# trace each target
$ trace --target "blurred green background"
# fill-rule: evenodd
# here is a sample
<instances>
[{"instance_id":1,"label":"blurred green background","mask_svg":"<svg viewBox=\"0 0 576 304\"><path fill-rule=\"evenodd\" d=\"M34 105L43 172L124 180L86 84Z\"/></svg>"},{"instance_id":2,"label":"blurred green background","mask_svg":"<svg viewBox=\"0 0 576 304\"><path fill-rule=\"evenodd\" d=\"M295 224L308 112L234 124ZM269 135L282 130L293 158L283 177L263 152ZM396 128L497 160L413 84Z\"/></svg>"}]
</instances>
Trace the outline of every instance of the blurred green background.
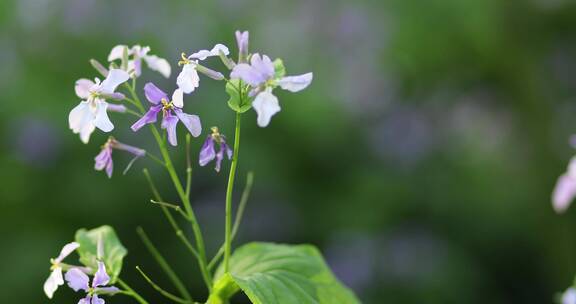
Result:
<instances>
[{"instance_id":1,"label":"blurred green background","mask_svg":"<svg viewBox=\"0 0 576 304\"><path fill-rule=\"evenodd\" d=\"M288 1L219 0L207 1L1 0L0 5L0 281L0 303L48 303L41 286L48 275L49 261L79 228L109 224L114 226L129 251L122 277L153 303L166 303L137 274L133 266L140 265L163 286L171 286L135 234L135 228L142 225L199 299L204 296L195 262L181 246L158 209L147 202L151 196L141 172L145 166L151 170L166 200L177 201L168 176L149 160L139 160L127 175L120 174L130 156L115 152L115 173L111 180L93 169L93 158L108 135L96 131L86 146L68 129L67 114L79 101L72 88L77 78L98 76L87 62L91 57L103 62L115 44L143 44L172 62L173 74L169 81L147 70L138 85L149 79L168 91L174 89L179 55L223 43L235 50L234 29L250 30L252 50L283 58L290 75L314 71L314 83L302 93L277 92L283 109L266 129L257 128L254 110L245 114L237 189L241 191L247 170L256 171L254 191L236 244L254 240L315 244L321 248L334 271L366 303L552 303L554 294L569 286L576 271L576 209L558 217L550 207L550 192L573 153L567 139L576 129L576 2L568 0L395 0L349 1L342 0ZM195 168L192 199L202 224L211 254L222 242L226 165L224 172L217 175L211 167ZM232 138L234 114L227 108L223 84L204 77L198 90L187 98L186 111L200 115L205 128L215 125ZM128 129L134 118L112 113L117 139L155 151L147 129L135 134ZM76 303L78 295L63 287L51 303ZM184 174L183 146L171 150ZM109 298L108 303L133 303L128 297ZM192 143L195 158L206 133ZM224 69L217 59L206 62L209 67Z\"/></svg>"}]
</instances>

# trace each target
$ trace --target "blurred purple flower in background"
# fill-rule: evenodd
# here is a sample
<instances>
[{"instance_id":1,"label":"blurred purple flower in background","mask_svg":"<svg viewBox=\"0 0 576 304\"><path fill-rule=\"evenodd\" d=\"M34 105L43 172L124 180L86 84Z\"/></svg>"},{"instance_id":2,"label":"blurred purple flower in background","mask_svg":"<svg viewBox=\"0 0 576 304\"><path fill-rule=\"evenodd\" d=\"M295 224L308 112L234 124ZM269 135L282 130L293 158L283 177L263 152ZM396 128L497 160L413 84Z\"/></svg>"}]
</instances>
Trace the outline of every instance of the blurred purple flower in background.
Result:
<instances>
[{"instance_id":1,"label":"blurred purple flower in background","mask_svg":"<svg viewBox=\"0 0 576 304\"><path fill-rule=\"evenodd\" d=\"M208 135L201 149L199 157L199 162L200 166L205 166L210 162L215 159L215 168L216 172L220 172L221 164L225 153L230 161L232 158L232 151L229 147L226 142L226 137L219 133L218 127L211 127L212 134ZM215 145L219 145L219 149L216 153Z\"/></svg>"},{"instance_id":2,"label":"blurred purple flower in background","mask_svg":"<svg viewBox=\"0 0 576 304\"><path fill-rule=\"evenodd\" d=\"M152 83L148 82L144 88L146 97L149 102L153 104L147 113L140 119L134 123L131 127L133 131L137 131L145 125L156 122L158 113L162 110L163 116L161 127L167 130L168 140L172 146L176 146L177 144L176 128L178 121L181 121L192 135L192 136L197 137L201 134L201 125L200 118L196 115L187 114L182 111L183 103L183 91L179 89L175 90L170 101L167 94L161 90Z\"/></svg>"},{"instance_id":3,"label":"blurred purple flower in background","mask_svg":"<svg viewBox=\"0 0 576 304\"><path fill-rule=\"evenodd\" d=\"M14 156L25 164L39 168L45 168L54 165L56 160L60 154L61 146L60 134L52 124L38 117L27 117L20 118L10 124L9 133L13 138L12 147Z\"/></svg>"}]
</instances>

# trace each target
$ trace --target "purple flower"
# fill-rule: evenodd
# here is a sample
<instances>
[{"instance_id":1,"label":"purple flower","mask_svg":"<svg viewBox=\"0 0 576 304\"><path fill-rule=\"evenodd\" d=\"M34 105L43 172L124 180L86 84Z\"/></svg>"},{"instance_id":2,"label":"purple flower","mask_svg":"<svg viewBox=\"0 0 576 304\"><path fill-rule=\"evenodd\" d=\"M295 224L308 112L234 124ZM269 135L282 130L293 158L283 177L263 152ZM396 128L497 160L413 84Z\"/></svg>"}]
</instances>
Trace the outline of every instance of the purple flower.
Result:
<instances>
[{"instance_id":1,"label":"purple flower","mask_svg":"<svg viewBox=\"0 0 576 304\"><path fill-rule=\"evenodd\" d=\"M177 144L176 128L178 121L181 121L191 134L195 137L199 136L201 133L201 125L199 117L196 115L187 114L182 111L183 103L183 91L179 89L175 90L172 96L172 101L169 101L167 94L161 90L152 83L147 83L144 88L146 97L147 99L152 105L147 113L140 119L134 123L131 127L133 131L137 131L145 125L156 122L158 113L162 110L163 118L161 125L162 128L167 130L168 140L172 146L176 146Z\"/></svg>"},{"instance_id":2,"label":"purple flower","mask_svg":"<svg viewBox=\"0 0 576 304\"><path fill-rule=\"evenodd\" d=\"M50 260L52 265L50 269L51 273L47 280L45 282L43 288L45 293L49 299L52 299L54 293L60 285L64 285L64 281L62 275L62 268L60 264L65 258L77 249L80 245L76 242L72 242L65 245L62 249L58 257Z\"/></svg>"},{"instance_id":3,"label":"purple flower","mask_svg":"<svg viewBox=\"0 0 576 304\"><path fill-rule=\"evenodd\" d=\"M572 201L576 195L576 156L571 159L567 170L564 174L559 177L552 195L553 209L558 213L563 213L570 205Z\"/></svg>"},{"instance_id":4,"label":"purple flower","mask_svg":"<svg viewBox=\"0 0 576 304\"><path fill-rule=\"evenodd\" d=\"M117 69L111 69L105 80L101 82L97 77L94 82L87 79L81 79L76 82L75 89L77 96L82 99L81 103L69 112L69 126L75 134L80 134L80 138L84 143L88 142L91 134L97 127L105 132L110 132L114 127L107 114L107 110L113 110L105 100L106 98L119 99L123 99L125 95L115 92L116 87L129 79L129 75L124 71Z\"/></svg>"},{"instance_id":5,"label":"purple flower","mask_svg":"<svg viewBox=\"0 0 576 304\"><path fill-rule=\"evenodd\" d=\"M102 147L101 151L95 158L95 170L99 171L104 170L110 179L112 177L113 167L112 153L113 149L122 150L130 153L135 156L124 171L127 171L136 159L145 155L147 151L132 146L121 143L111 136L108 140Z\"/></svg>"},{"instance_id":6,"label":"purple flower","mask_svg":"<svg viewBox=\"0 0 576 304\"><path fill-rule=\"evenodd\" d=\"M212 134L208 135L201 149L199 157L199 162L200 166L205 166L210 162L215 159L215 168L216 172L219 172L221 167L221 163L224 157L224 154L226 154L229 160L232 158L232 151L226 143L226 139L224 135L220 134L217 127L211 127ZM219 149L217 153L216 151L215 144L219 145Z\"/></svg>"},{"instance_id":7,"label":"purple flower","mask_svg":"<svg viewBox=\"0 0 576 304\"><path fill-rule=\"evenodd\" d=\"M105 263L98 261L98 269L94 276L91 284L89 284L90 279L88 275L78 268L72 268L65 273L65 278L70 288L77 292L77 291L82 290L86 292L86 296L79 301L78 304L103 304L106 302L98 296L100 295L105 294L111 295L120 291L119 289L113 286L106 287L110 281L110 278L106 271Z\"/></svg>"},{"instance_id":8,"label":"purple flower","mask_svg":"<svg viewBox=\"0 0 576 304\"><path fill-rule=\"evenodd\" d=\"M276 75L274 64L267 55L253 54L250 60L250 64L245 63L241 63L235 66L232 71L230 77L233 79L240 79L252 87L250 94L252 96L257 95L252 104L252 106L258 114L257 122L260 127L265 127L269 124L271 117L281 110L277 97L272 94L272 90L278 86L285 90L292 92L297 92L306 88L311 82L313 78L313 73L308 73L296 76L290 76Z\"/></svg>"},{"instance_id":9,"label":"purple flower","mask_svg":"<svg viewBox=\"0 0 576 304\"><path fill-rule=\"evenodd\" d=\"M198 71L209 73L207 75L217 80L224 78L220 73L212 71L206 68L199 70L198 61L202 61L209 57L218 56L222 53L227 56L229 52L228 48L221 44L217 44L210 50L201 50L187 57L184 52L182 55L182 59L178 64L183 66L181 73L177 76L177 84L180 90L187 94L192 93L199 85L199 78Z\"/></svg>"}]
</instances>

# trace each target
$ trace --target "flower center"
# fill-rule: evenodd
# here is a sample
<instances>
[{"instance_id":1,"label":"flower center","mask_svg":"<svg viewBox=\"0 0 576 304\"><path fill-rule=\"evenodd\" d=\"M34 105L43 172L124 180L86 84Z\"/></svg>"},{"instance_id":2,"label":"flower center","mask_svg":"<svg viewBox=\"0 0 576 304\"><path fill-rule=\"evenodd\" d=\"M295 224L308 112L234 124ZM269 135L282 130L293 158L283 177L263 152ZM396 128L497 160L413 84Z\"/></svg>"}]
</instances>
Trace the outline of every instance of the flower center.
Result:
<instances>
[{"instance_id":1,"label":"flower center","mask_svg":"<svg viewBox=\"0 0 576 304\"><path fill-rule=\"evenodd\" d=\"M212 139L218 143L220 143L222 139L222 137L219 131L218 127L214 126L215 127L211 127L212 134L211 135Z\"/></svg>"},{"instance_id":2,"label":"flower center","mask_svg":"<svg viewBox=\"0 0 576 304\"><path fill-rule=\"evenodd\" d=\"M180 66L192 63L190 59L189 60L184 52L182 53L181 54L181 59L178 63L178 66Z\"/></svg>"},{"instance_id":3,"label":"flower center","mask_svg":"<svg viewBox=\"0 0 576 304\"><path fill-rule=\"evenodd\" d=\"M174 108L174 105L172 101L168 101L166 98L162 98L161 101L161 102L163 106L163 110L169 110Z\"/></svg>"}]
</instances>

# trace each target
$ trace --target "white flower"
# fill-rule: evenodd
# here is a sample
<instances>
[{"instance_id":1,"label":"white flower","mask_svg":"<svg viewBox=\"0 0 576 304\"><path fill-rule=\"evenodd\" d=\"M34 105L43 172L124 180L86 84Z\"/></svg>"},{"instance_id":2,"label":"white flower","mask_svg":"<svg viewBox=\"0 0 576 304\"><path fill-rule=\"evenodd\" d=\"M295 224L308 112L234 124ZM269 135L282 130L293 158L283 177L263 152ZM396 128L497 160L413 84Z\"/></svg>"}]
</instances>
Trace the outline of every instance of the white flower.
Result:
<instances>
[{"instance_id":1,"label":"white flower","mask_svg":"<svg viewBox=\"0 0 576 304\"><path fill-rule=\"evenodd\" d=\"M177 78L177 85L184 93L189 94L193 92L199 85L199 77L198 73L196 69L196 64L200 61L204 60L209 57L219 56L221 51L225 56L229 55L229 49L225 46L221 44L217 44L210 50L201 50L187 57L185 54L182 54L182 59L178 64L183 66L182 70Z\"/></svg>"},{"instance_id":2,"label":"white flower","mask_svg":"<svg viewBox=\"0 0 576 304\"><path fill-rule=\"evenodd\" d=\"M91 134L97 127L105 132L110 132L114 127L107 114L108 103L104 100L107 98L122 99L125 97L120 93L114 93L117 86L129 79L128 73L119 69L112 69L104 81L100 82L100 80L96 78L94 82L87 79L81 79L76 82L75 88L76 94L83 100L69 113L69 128L76 134L80 134L81 142L88 143Z\"/></svg>"},{"instance_id":3,"label":"white flower","mask_svg":"<svg viewBox=\"0 0 576 304\"><path fill-rule=\"evenodd\" d=\"M111 51L108 57L108 61L112 62L116 60L122 59L125 50L126 50L129 58L127 65L127 72L132 73L136 77L141 76L141 71L142 59L152 71L156 71L163 75L165 78L169 78L171 73L171 67L168 61L155 55L148 55L151 48L147 46L143 47L139 45L135 45L131 48L125 45L116 45Z\"/></svg>"},{"instance_id":4,"label":"white flower","mask_svg":"<svg viewBox=\"0 0 576 304\"><path fill-rule=\"evenodd\" d=\"M568 288L563 294L561 299L561 303L564 304L576 304L576 289L571 287L572 288Z\"/></svg>"},{"instance_id":5,"label":"white flower","mask_svg":"<svg viewBox=\"0 0 576 304\"><path fill-rule=\"evenodd\" d=\"M80 246L77 242L71 242L63 247L58 257L54 259L51 259L52 266L51 267L52 272L44 284L43 288L45 293L49 299L52 299L54 293L60 285L64 284L62 273L62 268L60 264L63 260Z\"/></svg>"}]
</instances>

